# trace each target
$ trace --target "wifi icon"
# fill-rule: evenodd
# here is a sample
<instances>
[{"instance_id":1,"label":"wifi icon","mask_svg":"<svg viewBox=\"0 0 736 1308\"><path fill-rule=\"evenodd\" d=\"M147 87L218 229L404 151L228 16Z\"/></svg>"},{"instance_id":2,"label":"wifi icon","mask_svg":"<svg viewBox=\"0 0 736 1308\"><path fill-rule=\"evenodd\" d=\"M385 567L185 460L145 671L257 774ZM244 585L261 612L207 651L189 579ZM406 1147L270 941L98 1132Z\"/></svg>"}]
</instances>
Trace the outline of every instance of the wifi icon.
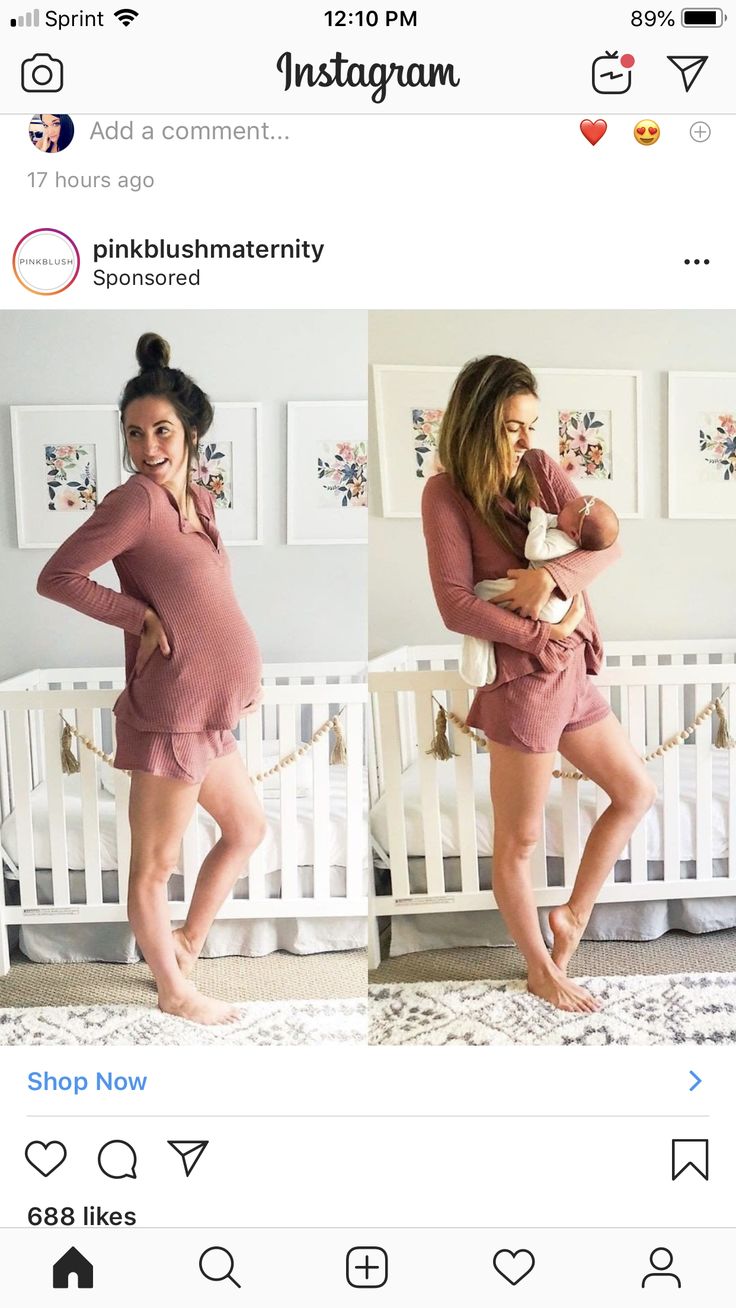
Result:
<instances>
[{"instance_id":1,"label":"wifi icon","mask_svg":"<svg viewBox=\"0 0 736 1308\"><path fill-rule=\"evenodd\" d=\"M139 15L138 12L131 8L124 8L115 12L114 16L126 27L130 25Z\"/></svg>"}]
</instances>

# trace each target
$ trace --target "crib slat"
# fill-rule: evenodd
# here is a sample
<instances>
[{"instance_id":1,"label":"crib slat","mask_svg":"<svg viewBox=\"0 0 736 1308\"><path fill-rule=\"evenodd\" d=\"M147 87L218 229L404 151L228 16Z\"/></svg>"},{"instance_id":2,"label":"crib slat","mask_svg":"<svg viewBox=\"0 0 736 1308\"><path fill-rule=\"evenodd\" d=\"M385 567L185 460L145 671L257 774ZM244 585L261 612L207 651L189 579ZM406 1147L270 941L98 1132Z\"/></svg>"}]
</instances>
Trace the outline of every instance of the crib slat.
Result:
<instances>
[{"instance_id":1,"label":"crib slat","mask_svg":"<svg viewBox=\"0 0 736 1308\"><path fill-rule=\"evenodd\" d=\"M18 867L21 903L24 908L37 906L37 890L36 885L31 803L32 789L31 782L30 743L28 739L28 714L23 710L8 710L10 734L10 754L15 802L16 834L18 849Z\"/></svg>"},{"instance_id":2,"label":"crib slat","mask_svg":"<svg viewBox=\"0 0 736 1308\"><path fill-rule=\"evenodd\" d=\"M579 797L579 782L568 778L563 778L561 782L562 792L564 887L571 887L575 880L581 859L581 839Z\"/></svg>"},{"instance_id":3,"label":"crib slat","mask_svg":"<svg viewBox=\"0 0 736 1308\"><path fill-rule=\"evenodd\" d=\"M82 817L86 904L102 904L101 854L100 847L98 789L96 756L79 740L79 753L82 799ZM95 742L95 729L94 710L85 706L78 709L78 729L82 735Z\"/></svg>"},{"instance_id":4,"label":"crib slat","mask_svg":"<svg viewBox=\"0 0 736 1308\"><path fill-rule=\"evenodd\" d=\"M9 766L9 757L7 741L8 724L6 715L4 711L0 711L0 821L4 820L9 814L13 805L11 782L11 770Z\"/></svg>"},{"instance_id":5,"label":"crib slat","mask_svg":"<svg viewBox=\"0 0 736 1308\"><path fill-rule=\"evenodd\" d=\"M646 743L647 751L656 748L660 742L659 686L655 684L647 684L645 689L646 705ZM658 654L647 654L645 658L645 666L657 668L658 664Z\"/></svg>"},{"instance_id":6,"label":"crib slat","mask_svg":"<svg viewBox=\"0 0 736 1308\"><path fill-rule=\"evenodd\" d=\"M183 880L183 897L185 904L189 905L193 893L201 861L200 852L198 811L195 805L195 811L185 830L182 840L181 855L181 861Z\"/></svg>"},{"instance_id":7,"label":"crib slat","mask_svg":"<svg viewBox=\"0 0 736 1308\"><path fill-rule=\"evenodd\" d=\"M263 771L263 750L262 746L263 736L262 715L260 711L246 715L241 722L241 738L244 726L245 732L247 773L252 777ZM267 835L258 847L251 855L248 864L248 900L259 903L266 900L265 865L266 847L272 838L272 829L270 826ZM263 804L263 782L252 782L260 802Z\"/></svg>"},{"instance_id":8,"label":"crib slat","mask_svg":"<svg viewBox=\"0 0 736 1308\"><path fill-rule=\"evenodd\" d=\"M712 747L711 743L712 733L711 719L707 718L695 731L696 772L696 879L712 878L712 827L711 823L712 801L712 774L711 763ZM712 685L697 685L695 689L696 712L709 702L712 696ZM699 663L702 656L698 656Z\"/></svg>"},{"instance_id":9,"label":"crib slat","mask_svg":"<svg viewBox=\"0 0 736 1308\"><path fill-rule=\"evenodd\" d=\"M290 764L278 773L280 783L281 897L292 900L298 897L296 806L296 764ZM290 753L296 748L295 714L296 706L289 704L278 706L278 725L279 759Z\"/></svg>"},{"instance_id":10,"label":"crib slat","mask_svg":"<svg viewBox=\"0 0 736 1308\"><path fill-rule=\"evenodd\" d=\"M438 780L438 760L428 752L434 731L434 718L432 694L429 690L416 693L416 705L421 808L422 812L422 829L427 891L431 895L440 895L445 893Z\"/></svg>"},{"instance_id":11,"label":"crib slat","mask_svg":"<svg viewBox=\"0 0 736 1308\"><path fill-rule=\"evenodd\" d=\"M394 896L408 898L411 892L410 887L401 777L401 745L397 698L393 691L378 692L380 729L384 747L384 767L387 823L392 888Z\"/></svg>"},{"instance_id":12,"label":"crib slat","mask_svg":"<svg viewBox=\"0 0 736 1308\"><path fill-rule=\"evenodd\" d=\"M624 685L620 692L620 719L625 732L629 735L629 708L627 694L627 689ZM622 668L628 668L633 666L633 656L630 654L621 654L619 657L619 666Z\"/></svg>"},{"instance_id":13,"label":"crib slat","mask_svg":"<svg viewBox=\"0 0 736 1308\"><path fill-rule=\"evenodd\" d=\"M665 880L679 880L681 875L680 862L681 858L680 835L680 748L676 747L664 753L662 761L663 790L662 794L663 851ZM674 686L662 686L662 744L682 730L681 701L681 688Z\"/></svg>"},{"instance_id":14,"label":"crib slat","mask_svg":"<svg viewBox=\"0 0 736 1308\"><path fill-rule=\"evenodd\" d=\"M452 737L456 756L454 760L455 796L462 893L471 893L480 891L473 765L474 756L472 739L459 730L454 730ZM452 712L462 719L466 717L468 710L468 695L466 690L452 689L449 695L449 706Z\"/></svg>"},{"instance_id":15,"label":"crib slat","mask_svg":"<svg viewBox=\"0 0 736 1308\"><path fill-rule=\"evenodd\" d=\"M70 902L70 891L67 839L64 797L64 786L60 750L60 719L54 710L43 713L46 765L46 779L48 803L48 826L51 856L52 896L54 906L68 906Z\"/></svg>"},{"instance_id":16,"label":"crib slat","mask_svg":"<svg viewBox=\"0 0 736 1308\"><path fill-rule=\"evenodd\" d=\"M366 819L363 789L363 738L365 705L359 702L350 702L346 707L347 727L346 737L347 751L347 821L346 844L346 894L349 899L354 899L365 893L364 871L366 852Z\"/></svg>"},{"instance_id":17,"label":"crib slat","mask_svg":"<svg viewBox=\"0 0 736 1308\"><path fill-rule=\"evenodd\" d=\"M643 756L646 751L645 743L646 733L646 708L644 686L631 686L624 689L628 691L629 732L632 745L638 754ZM647 860L646 821L641 820L630 837L631 883L643 883L647 881Z\"/></svg>"},{"instance_id":18,"label":"crib slat","mask_svg":"<svg viewBox=\"0 0 736 1308\"><path fill-rule=\"evenodd\" d=\"M330 803L329 734L325 732L311 747L312 789L313 891L315 898L328 898L330 893L329 837ZM320 726L330 715L328 703L313 705L313 730Z\"/></svg>"},{"instance_id":19,"label":"crib slat","mask_svg":"<svg viewBox=\"0 0 736 1308\"><path fill-rule=\"evenodd\" d=\"M728 841L728 877L736 880L736 749L731 749L728 756L728 817L727 821Z\"/></svg>"}]
</instances>

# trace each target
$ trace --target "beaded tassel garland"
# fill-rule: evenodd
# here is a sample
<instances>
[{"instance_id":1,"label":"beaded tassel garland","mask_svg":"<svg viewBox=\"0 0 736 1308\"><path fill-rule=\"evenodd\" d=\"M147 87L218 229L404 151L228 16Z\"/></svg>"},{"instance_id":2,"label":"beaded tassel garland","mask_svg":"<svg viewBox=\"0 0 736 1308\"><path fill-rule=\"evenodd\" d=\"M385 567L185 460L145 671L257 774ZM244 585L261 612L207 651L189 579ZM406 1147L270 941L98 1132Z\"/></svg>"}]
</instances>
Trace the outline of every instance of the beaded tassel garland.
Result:
<instances>
[{"instance_id":1,"label":"beaded tassel garland","mask_svg":"<svg viewBox=\"0 0 736 1308\"><path fill-rule=\"evenodd\" d=\"M307 753L318 739L331 730L334 734L335 739L329 760L330 765L346 764L347 760L347 749L344 735L339 719L344 709L340 709L338 713L325 722L314 732L309 741L284 756L274 765L264 772L260 772L249 778L254 783L258 783L282 770ZM92 740L84 736L60 714L63 724L61 743L62 770L66 773L78 772L80 766L71 749L71 739L74 735L85 747L110 766L114 767L113 756L106 753L97 747ZM127 769L119 769L129 776L131 772Z\"/></svg>"},{"instance_id":2,"label":"beaded tassel garland","mask_svg":"<svg viewBox=\"0 0 736 1308\"><path fill-rule=\"evenodd\" d=\"M730 735L728 721L722 701L728 691L728 686L721 697L717 697L701 710L690 725L643 757L643 762L647 763L684 743L694 733L696 729L716 712L719 720L715 743L717 749L736 749L736 742ZM481 748L487 750L489 745L485 738L468 726L466 721L452 711L447 709L432 696L437 708L435 733L430 748L426 752L444 762L453 756L447 737L447 718L464 734L468 735ZM556 779L589 780L582 772L554 769L552 775Z\"/></svg>"}]
</instances>

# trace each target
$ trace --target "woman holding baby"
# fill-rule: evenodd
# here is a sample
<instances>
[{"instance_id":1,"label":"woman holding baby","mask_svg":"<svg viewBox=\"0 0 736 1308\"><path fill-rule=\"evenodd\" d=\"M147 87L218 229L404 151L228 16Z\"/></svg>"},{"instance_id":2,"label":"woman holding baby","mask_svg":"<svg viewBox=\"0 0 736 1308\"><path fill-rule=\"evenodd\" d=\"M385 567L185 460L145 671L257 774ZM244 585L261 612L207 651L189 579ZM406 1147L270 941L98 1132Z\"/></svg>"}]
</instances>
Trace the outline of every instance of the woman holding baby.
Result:
<instances>
[{"instance_id":1,"label":"woman holding baby","mask_svg":"<svg viewBox=\"0 0 736 1308\"><path fill-rule=\"evenodd\" d=\"M629 837L655 799L656 789L617 719L588 677L603 665L601 636L583 588L620 555L615 514L601 501L581 496L550 455L532 448L538 413L537 382L528 368L515 359L489 356L469 362L458 376L441 427L439 457L442 472L428 480L421 502L431 581L445 625L475 642L475 665L488 669L466 720L487 736L491 760L491 798L494 812L493 893L508 929L527 962L529 991L567 1011L591 1011L599 1006L592 995L565 975L602 886ZM603 789L612 801L591 830L568 903L552 908L549 917L554 943L550 954L543 939L531 885L529 861L539 835L556 751ZM491 594L481 586L487 582L506 583Z\"/></svg>"}]
</instances>

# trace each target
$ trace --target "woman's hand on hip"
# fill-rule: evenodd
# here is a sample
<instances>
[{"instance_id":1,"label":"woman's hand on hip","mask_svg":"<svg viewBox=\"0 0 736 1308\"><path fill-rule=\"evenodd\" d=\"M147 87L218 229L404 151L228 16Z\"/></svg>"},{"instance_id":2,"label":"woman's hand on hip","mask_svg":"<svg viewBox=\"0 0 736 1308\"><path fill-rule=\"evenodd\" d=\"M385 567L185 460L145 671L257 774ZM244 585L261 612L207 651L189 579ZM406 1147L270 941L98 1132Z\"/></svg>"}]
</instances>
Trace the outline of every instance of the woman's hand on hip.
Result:
<instances>
[{"instance_id":1,"label":"woman's hand on hip","mask_svg":"<svg viewBox=\"0 0 736 1308\"><path fill-rule=\"evenodd\" d=\"M165 658L170 656L170 646L162 623L155 611L149 608L146 614L137 652L134 670L136 675L141 672L158 647Z\"/></svg>"},{"instance_id":2,"label":"woman's hand on hip","mask_svg":"<svg viewBox=\"0 0 736 1308\"><path fill-rule=\"evenodd\" d=\"M516 612L527 618L538 620L542 609L555 588L555 580L545 568L537 569L510 569L506 576L514 582L513 589L489 602L500 603L504 607Z\"/></svg>"},{"instance_id":3,"label":"woman's hand on hip","mask_svg":"<svg viewBox=\"0 0 736 1308\"><path fill-rule=\"evenodd\" d=\"M561 622L550 626L550 639L560 640L565 639L574 632L586 613L585 606L582 593L577 593L573 598L568 612Z\"/></svg>"}]
</instances>

